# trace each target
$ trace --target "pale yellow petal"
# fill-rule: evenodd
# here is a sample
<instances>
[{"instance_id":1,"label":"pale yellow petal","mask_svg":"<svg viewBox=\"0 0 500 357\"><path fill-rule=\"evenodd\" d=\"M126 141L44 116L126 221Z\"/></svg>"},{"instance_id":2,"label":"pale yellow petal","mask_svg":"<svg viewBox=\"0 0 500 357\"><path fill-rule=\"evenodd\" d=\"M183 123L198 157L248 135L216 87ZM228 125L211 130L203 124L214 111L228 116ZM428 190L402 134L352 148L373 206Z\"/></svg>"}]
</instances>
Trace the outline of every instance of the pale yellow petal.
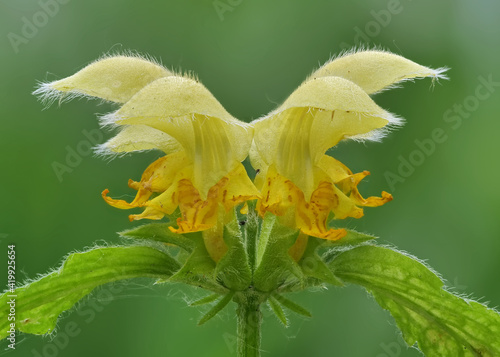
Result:
<instances>
[{"instance_id":1,"label":"pale yellow petal","mask_svg":"<svg viewBox=\"0 0 500 357\"><path fill-rule=\"evenodd\" d=\"M351 88L363 96L359 99L366 102L359 107L367 112L336 109L335 103L330 107L326 106L322 109L304 106L291 107L256 122L254 139L255 147L251 152L253 165L269 166L273 162L279 174L290 180L304 192L305 198L309 199L318 182L317 168L325 153L329 148L334 146L342 139L365 135L369 139L376 139L384 134L380 130L390 122L384 118L391 116L374 104L370 97L358 87L350 82L338 77L324 78L328 82L348 83ZM299 93L298 97L305 98L305 95ZM299 105L307 104L304 99ZM347 91L340 92L339 98ZM335 90L335 86L331 86L330 90ZM323 82L323 79L316 82Z\"/></svg>"},{"instance_id":2,"label":"pale yellow petal","mask_svg":"<svg viewBox=\"0 0 500 357\"><path fill-rule=\"evenodd\" d=\"M248 176L244 166L240 162L232 172L227 176L229 180L220 194L220 202L224 207L227 213L235 206L246 201L260 198L260 193Z\"/></svg>"},{"instance_id":3,"label":"pale yellow petal","mask_svg":"<svg viewBox=\"0 0 500 357\"><path fill-rule=\"evenodd\" d=\"M264 156L259 153L255 140L253 140L250 149L249 153L249 157L252 167L256 170L256 174L254 179L254 183L257 188L261 190L264 184L266 175L267 175L267 170L270 164L266 162Z\"/></svg>"},{"instance_id":4,"label":"pale yellow petal","mask_svg":"<svg viewBox=\"0 0 500 357\"><path fill-rule=\"evenodd\" d=\"M374 102L364 90L352 81L340 77L331 76L323 77L313 78L305 82L295 90L277 110L279 112L296 107L309 107L332 111L337 110L341 110L347 112L354 112L366 115L379 117L387 120L388 122L394 119L392 115L381 108Z\"/></svg>"},{"instance_id":5,"label":"pale yellow petal","mask_svg":"<svg viewBox=\"0 0 500 357\"><path fill-rule=\"evenodd\" d=\"M161 150L168 154L182 150L182 147L180 143L172 137L161 131L145 125L134 125L132 126L125 126L117 135L98 147L97 154L104 154L123 153L146 150L157 149Z\"/></svg>"},{"instance_id":6,"label":"pale yellow petal","mask_svg":"<svg viewBox=\"0 0 500 357\"><path fill-rule=\"evenodd\" d=\"M98 60L90 64L72 76L54 82L41 84L34 94L39 95L44 100L50 102L58 98L78 96L87 96L100 98L106 100L120 103L124 103L131 99L136 93L150 83L160 78L172 75L172 73L163 67L155 63L137 56L113 56Z\"/></svg>"},{"instance_id":7,"label":"pale yellow petal","mask_svg":"<svg viewBox=\"0 0 500 357\"><path fill-rule=\"evenodd\" d=\"M432 69L418 64L401 56L383 51L362 51L347 53L330 61L311 74L310 79L323 77L334 76L342 77L355 83L363 89L366 93L370 94L378 92L399 82L415 78L433 77L434 78L447 78L442 74L447 70L446 68Z\"/></svg>"},{"instance_id":8,"label":"pale yellow petal","mask_svg":"<svg viewBox=\"0 0 500 357\"><path fill-rule=\"evenodd\" d=\"M297 194L301 194L293 183L277 172L275 165L271 165L268 170L263 188L261 190L261 198L257 205L257 210L262 217L264 216L267 211L279 216L285 215L289 209L295 205L297 200Z\"/></svg>"},{"instance_id":9,"label":"pale yellow petal","mask_svg":"<svg viewBox=\"0 0 500 357\"><path fill-rule=\"evenodd\" d=\"M194 114L190 117L182 117L160 121L156 119L143 118L141 122L169 134L181 144L188 158L193 164L193 176L191 180L202 196L205 199L209 189L244 159L246 155L240 155L243 150L249 151L251 135L244 135L252 132L243 127L225 123L218 118L204 117ZM237 136L242 137L237 141Z\"/></svg>"},{"instance_id":10,"label":"pale yellow petal","mask_svg":"<svg viewBox=\"0 0 500 357\"><path fill-rule=\"evenodd\" d=\"M255 169L260 171L256 177L265 177L268 167L275 162L278 149L279 137L285 133L286 131L285 127L286 121L282 119L283 114L277 113L274 115L269 115L262 119L257 120L252 123L254 127L254 133L253 142L249 154L252 165Z\"/></svg>"},{"instance_id":11,"label":"pale yellow petal","mask_svg":"<svg viewBox=\"0 0 500 357\"><path fill-rule=\"evenodd\" d=\"M346 138L370 140L378 140L383 137L386 129L401 123L400 119L379 107L359 86L345 79L338 77L325 77L308 81L303 84L289 96L287 100L275 111L254 123L255 132L254 137L256 148L263 162L270 163L275 162L278 150L284 150L278 139L279 135L289 141L300 140L305 145L310 142L310 152L305 152L299 156L311 156L313 163L317 163L327 149L336 145L338 141ZM295 146L295 151L299 150L295 142L289 147Z\"/></svg>"},{"instance_id":12,"label":"pale yellow petal","mask_svg":"<svg viewBox=\"0 0 500 357\"><path fill-rule=\"evenodd\" d=\"M371 140L376 141L385 135L386 131L393 126L398 124L397 120L392 120L389 126L386 119L379 115L372 115L351 111L348 112L340 110L332 111L316 110L310 133L310 148L314 163L318 164L326 150L337 145L339 141L347 139Z\"/></svg>"},{"instance_id":13,"label":"pale yellow petal","mask_svg":"<svg viewBox=\"0 0 500 357\"><path fill-rule=\"evenodd\" d=\"M332 157L327 155L323 155L318 164L318 167L322 169L330 180L335 184L348 178L352 175L352 171L348 168L344 164Z\"/></svg>"},{"instance_id":14,"label":"pale yellow petal","mask_svg":"<svg viewBox=\"0 0 500 357\"><path fill-rule=\"evenodd\" d=\"M228 123L232 123L240 125L244 124L231 116L208 90L199 81L189 78L178 76L171 76L162 78L156 80L145 87L131 100L124 105L119 111L109 118L118 124L122 124L123 119L127 119L128 123L132 124L130 121L134 119L149 118L155 118L160 121L192 114L199 114L218 118Z\"/></svg>"}]
</instances>

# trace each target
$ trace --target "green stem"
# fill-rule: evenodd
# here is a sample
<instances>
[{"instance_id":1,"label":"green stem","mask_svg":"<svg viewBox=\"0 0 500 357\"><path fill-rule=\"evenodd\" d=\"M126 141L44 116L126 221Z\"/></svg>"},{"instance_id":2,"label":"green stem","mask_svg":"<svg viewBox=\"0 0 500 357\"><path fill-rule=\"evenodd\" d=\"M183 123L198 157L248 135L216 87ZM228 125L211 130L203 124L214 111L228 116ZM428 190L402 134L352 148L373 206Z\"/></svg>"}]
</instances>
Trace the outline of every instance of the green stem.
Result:
<instances>
[{"instance_id":1,"label":"green stem","mask_svg":"<svg viewBox=\"0 0 500 357\"><path fill-rule=\"evenodd\" d=\"M262 314L260 310L260 300L257 295L250 294L245 296L238 302L237 315L237 325L238 347L238 357L260 357L260 352L261 332Z\"/></svg>"}]
</instances>

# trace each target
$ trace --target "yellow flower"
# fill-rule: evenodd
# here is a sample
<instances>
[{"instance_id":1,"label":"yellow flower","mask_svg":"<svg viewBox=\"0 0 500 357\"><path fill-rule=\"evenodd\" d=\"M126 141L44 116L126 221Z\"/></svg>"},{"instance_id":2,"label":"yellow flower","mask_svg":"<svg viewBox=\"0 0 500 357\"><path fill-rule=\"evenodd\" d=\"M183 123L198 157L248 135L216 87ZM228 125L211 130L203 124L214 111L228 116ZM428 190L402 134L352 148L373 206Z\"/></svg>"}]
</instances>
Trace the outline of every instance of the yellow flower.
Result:
<instances>
[{"instance_id":1,"label":"yellow flower","mask_svg":"<svg viewBox=\"0 0 500 357\"><path fill-rule=\"evenodd\" d=\"M252 165L259 171L255 181L261 192L262 198L259 202L258 209L261 215L270 212L281 217L283 223L298 228L305 234L321 238L335 240L347 234L344 229L327 228L331 212L337 220L349 217L359 218L363 216L363 206L373 207L382 205L393 199L389 193L383 191L381 197L362 198L357 188L358 183L368 175L368 171L354 174L342 163L324 153L342 140L351 139L359 141L368 140L376 141L381 139L389 128L400 125L403 121L376 105L369 95L378 92L399 82L413 78L426 77L443 78L444 69L435 70L421 66L400 56L380 51L366 51L346 54L327 63L316 71L277 109L254 123L255 133L250 155Z\"/></svg>"},{"instance_id":2,"label":"yellow flower","mask_svg":"<svg viewBox=\"0 0 500 357\"><path fill-rule=\"evenodd\" d=\"M179 207L181 215L177 222L178 228L171 228L176 234L206 230L205 241L211 242L207 247L214 260L218 260L226 251L221 235L224 222L231 218L234 205L259 197L259 193L249 178L241 162L247 157L253 134L253 127L232 117L203 85L193 78L176 75L153 62L132 56L116 56L97 61L72 76L62 80L42 85L37 91L45 100L83 95L96 97L124 104L119 110L103 117L102 121L105 126L121 127L121 132L97 149L100 154L112 153L116 154L154 149L161 149L166 155L152 163L144 172L139 182L129 180L129 187L138 191L135 199L130 203L108 197L108 189L101 194L108 204L121 209L144 207L142 214L129 215L131 221L144 218L156 220L173 213Z\"/></svg>"}]
</instances>

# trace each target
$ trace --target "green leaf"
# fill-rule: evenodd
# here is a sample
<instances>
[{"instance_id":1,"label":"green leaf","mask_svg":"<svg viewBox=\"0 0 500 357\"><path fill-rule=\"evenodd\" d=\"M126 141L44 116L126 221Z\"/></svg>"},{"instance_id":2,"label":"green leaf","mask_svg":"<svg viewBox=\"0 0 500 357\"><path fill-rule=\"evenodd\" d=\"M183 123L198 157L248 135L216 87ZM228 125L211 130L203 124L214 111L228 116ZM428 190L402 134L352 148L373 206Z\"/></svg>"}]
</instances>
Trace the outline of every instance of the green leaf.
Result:
<instances>
[{"instance_id":1,"label":"green leaf","mask_svg":"<svg viewBox=\"0 0 500 357\"><path fill-rule=\"evenodd\" d=\"M119 280L140 277L146 277L158 279L165 279L172 275L181 266L175 260L165 253L153 248L144 246L97 248L85 252L70 254L60 269L22 287L16 289L14 293L6 293L0 296L0 339L6 338L9 323L7 318L9 307L7 303L10 299L9 295L15 295L16 322L16 329L22 332L34 334L41 334L50 333L55 327L58 316L64 311L71 309L75 303L93 290L96 286Z\"/></svg>"},{"instance_id":2,"label":"green leaf","mask_svg":"<svg viewBox=\"0 0 500 357\"><path fill-rule=\"evenodd\" d=\"M329 240L323 240L324 242L320 248L323 249L327 249L327 252L322 255L323 261L327 262L331 261L335 256L341 252L341 249L343 249L347 246L356 246L377 238L377 237L363 233L352 230L347 230L347 235L338 240L333 241Z\"/></svg>"},{"instance_id":3,"label":"green leaf","mask_svg":"<svg viewBox=\"0 0 500 357\"><path fill-rule=\"evenodd\" d=\"M358 245L377 238L377 237L363 233L352 230L347 230L347 235L337 240L331 241L333 240L325 240L324 247L336 247L348 245Z\"/></svg>"},{"instance_id":4,"label":"green leaf","mask_svg":"<svg viewBox=\"0 0 500 357\"><path fill-rule=\"evenodd\" d=\"M236 220L235 220L224 226L223 238L228 248L227 252L217 264L215 272L218 279L222 281L225 286L232 290L237 291L247 289L251 282L252 274L248 261L248 257L243 242L242 233Z\"/></svg>"},{"instance_id":5,"label":"green leaf","mask_svg":"<svg viewBox=\"0 0 500 357\"><path fill-rule=\"evenodd\" d=\"M280 225L276 216L267 213L263 221L259 238L257 252L256 269L254 275L254 285L257 290L264 292L273 291L287 280L293 276L303 278L302 272L297 264L288 253L289 249L295 242L300 231Z\"/></svg>"},{"instance_id":6,"label":"green leaf","mask_svg":"<svg viewBox=\"0 0 500 357\"><path fill-rule=\"evenodd\" d=\"M235 292L233 291L232 291L227 294L212 307L200 320L197 325L202 325L214 317L231 301L233 297Z\"/></svg>"},{"instance_id":7,"label":"green leaf","mask_svg":"<svg viewBox=\"0 0 500 357\"><path fill-rule=\"evenodd\" d=\"M204 242L201 232L196 232L194 233L185 234L185 237L193 242L194 248L184 264L169 280L171 282L179 282L203 288L223 295L227 293L227 290L216 282L215 277L215 263L207 251Z\"/></svg>"},{"instance_id":8,"label":"green leaf","mask_svg":"<svg viewBox=\"0 0 500 357\"><path fill-rule=\"evenodd\" d=\"M271 295L267 300L268 304L280 322L286 327L288 327L288 320L286 316L286 315L281 307L280 303Z\"/></svg>"},{"instance_id":9,"label":"green leaf","mask_svg":"<svg viewBox=\"0 0 500 357\"><path fill-rule=\"evenodd\" d=\"M195 246L192 240L188 239L184 236L179 234L174 233L168 228L175 223L153 223L144 225L128 230L119 233L122 237L138 239L146 239L175 245L180 247L191 253Z\"/></svg>"},{"instance_id":10,"label":"green leaf","mask_svg":"<svg viewBox=\"0 0 500 357\"><path fill-rule=\"evenodd\" d=\"M344 284L334 276L331 270L325 263L322 258L318 254L318 250L326 244L330 244L328 240L326 243L324 239L309 237L307 244L306 249L299 262L299 264L305 276L315 278L319 280L333 285L341 286Z\"/></svg>"},{"instance_id":11,"label":"green leaf","mask_svg":"<svg viewBox=\"0 0 500 357\"><path fill-rule=\"evenodd\" d=\"M276 299L279 303L291 311L302 316L310 318L312 317L312 315L308 310L303 307L279 294L272 294L272 297Z\"/></svg>"},{"instance_id":12,"label":"green leaf","mask_svg":"<svg viewBox=\"0 0 500 357\"><path fill-rule=\"evenodd\" d=\"M477 302L456 296L445 290L441 279L427 267L415 259L404 254L387 248L372 246L363 246L354 248L337 256L330 265L336 276L347 282L361 285L371 292L379 304L393 315L408 345L413 346L416 342L422 352L428 357L465 356L500 357L500 315L495 311Z\"/></svg>"}]
</instances>

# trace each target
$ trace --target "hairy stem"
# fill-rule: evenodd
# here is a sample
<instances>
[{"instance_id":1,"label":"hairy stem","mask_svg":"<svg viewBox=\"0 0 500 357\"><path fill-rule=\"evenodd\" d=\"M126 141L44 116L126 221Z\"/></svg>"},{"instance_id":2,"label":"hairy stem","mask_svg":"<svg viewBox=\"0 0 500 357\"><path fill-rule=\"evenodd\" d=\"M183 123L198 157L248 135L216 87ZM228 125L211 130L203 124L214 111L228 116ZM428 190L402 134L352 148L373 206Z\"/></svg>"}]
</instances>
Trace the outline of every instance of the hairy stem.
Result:
<instances>
[{"instance_id":1,"label":"hairy stem","mask_svg":"<svg viewBox=\"0 0 500 357\"><path fill-rule=\"evenodd\" d=\"M253 294L246 294L238 300L237 317L238 357L260 357L261 330L262 316L260 309L261 302L258 296Z\"/></svg>"}]
</instances>

